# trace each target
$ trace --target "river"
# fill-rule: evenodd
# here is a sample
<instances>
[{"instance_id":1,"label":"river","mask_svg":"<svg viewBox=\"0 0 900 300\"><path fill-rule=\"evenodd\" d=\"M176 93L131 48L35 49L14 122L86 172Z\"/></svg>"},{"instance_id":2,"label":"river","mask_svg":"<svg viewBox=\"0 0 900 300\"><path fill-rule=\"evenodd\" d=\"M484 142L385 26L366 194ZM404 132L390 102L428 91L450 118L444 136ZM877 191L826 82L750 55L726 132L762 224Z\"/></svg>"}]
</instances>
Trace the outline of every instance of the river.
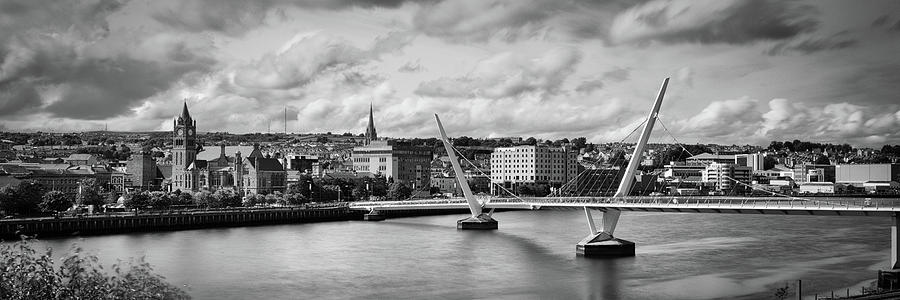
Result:
<instances>
[{"instance_id":1,"label":"river","mask_svg":"<svg viewBox=\"0 0 900 300\"><path fill-rule=\"evenodd\" d=\"M99 257L105 265L142 256L171 283L181 286L196 299L644 299L771 299L775 288L803 280L804 295L829 294L833 288L844 294L847 286L858 294L860 282L875 279L878 269L889 266L890 222L889 218L665 213L623 213L615 235L636 242L636 257L613 259L587 259L575 256L575 244L587 234L587 224L580 210L498 212L499 231L456 231L454 222L463 215L400 218L377 222L353 221L228 228L49 239L36 242L41 246L51 246L58 255L76 244Z\"/></svg>"}]
</instances>

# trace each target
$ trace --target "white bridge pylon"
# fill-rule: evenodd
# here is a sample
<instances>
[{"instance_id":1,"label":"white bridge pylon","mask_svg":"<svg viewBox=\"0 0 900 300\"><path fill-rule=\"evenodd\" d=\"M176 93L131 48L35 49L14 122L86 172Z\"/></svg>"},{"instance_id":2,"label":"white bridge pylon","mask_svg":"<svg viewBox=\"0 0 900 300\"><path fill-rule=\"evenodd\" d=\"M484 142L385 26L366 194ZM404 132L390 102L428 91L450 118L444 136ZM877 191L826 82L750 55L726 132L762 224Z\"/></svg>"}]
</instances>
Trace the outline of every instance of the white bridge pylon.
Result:
<instances>
[{"instance_id":1,"label":"white bridge pylon","mask_svg":"<svg viewBox=\"0 0 900 300\"><path fill-rule=\"evenodd\" d=\"M629 195L637 168L641 160L640 158L643 153L655 123L658 117L658 113L668 85L669 78L666 78L662 84L657 97L646 121L638 141L619 186L613 197L625 197ZM595 241L612 239L621 211L614 209L609 209L602 213L601 225L601 229L598 231L589 207L585 206L584 211L587 218L591 236L586 239L589 241Z\"/></svg>"},{"instance_id":2,"label":"white bridge pylon","mask_svg":"<svg viewBox=\"0 0 900 300\"><path fill-rule=\"evenodd\" d=\"M483 212L483 205L477 201L471 191L463 172L451 143L449 141L443 126L437 114L434 115L441 135L441 139L449 157L452 166L454 170L455 176L466 200L473 218L480 216Z\"/></svg>"}]
</instances>

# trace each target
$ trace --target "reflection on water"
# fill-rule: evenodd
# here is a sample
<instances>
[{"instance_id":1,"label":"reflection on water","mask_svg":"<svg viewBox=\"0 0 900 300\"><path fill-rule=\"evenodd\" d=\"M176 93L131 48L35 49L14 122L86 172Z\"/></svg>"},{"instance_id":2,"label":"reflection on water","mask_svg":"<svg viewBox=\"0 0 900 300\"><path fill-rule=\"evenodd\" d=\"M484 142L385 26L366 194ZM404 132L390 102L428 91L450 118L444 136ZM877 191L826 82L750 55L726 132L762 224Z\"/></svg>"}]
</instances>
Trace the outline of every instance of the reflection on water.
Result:
<instances>
[{"instance_id":1,"label":"reflection on water","mask_svg":"<svg viewBox=\"0 0 900 300\"><path fill-rule=\"evenodd\" d=\"M45 240L40 242L61 252L75 243L99 255L105 264L142 255L172 283L183 286L194 296L201 299L294 298L338 299L353 298L419 299L423 298L538 299L545 298L596 299L658 299L769 298L776 287L803 279L805 291L811 294L856 285L875 276L877 268L888 264L890 221L884 218L689 214L625 213L620 220L616 236L637 242L637 257L613 259L587 259L574 256L575 243L588 233L580 211L498 212L499 231L456 231L454 222L462 215L393 219L382 222L340 222L181 231Z\"/></svg>"}]
</instances>

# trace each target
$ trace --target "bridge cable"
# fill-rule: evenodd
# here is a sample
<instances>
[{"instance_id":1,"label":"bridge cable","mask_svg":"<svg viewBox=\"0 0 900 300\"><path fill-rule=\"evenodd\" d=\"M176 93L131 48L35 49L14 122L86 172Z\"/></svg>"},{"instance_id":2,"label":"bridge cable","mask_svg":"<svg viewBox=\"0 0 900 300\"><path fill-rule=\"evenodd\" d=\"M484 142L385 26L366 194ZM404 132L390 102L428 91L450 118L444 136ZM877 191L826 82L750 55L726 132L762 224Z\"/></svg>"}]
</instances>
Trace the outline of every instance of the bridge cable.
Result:
<instances>
[{"instance_id":1,"label":"bridge cable","mask_svg":"<svg viewBox=\"0 0 900 300\"><path fill-rule=\"evenodd\" d=\"M492 181L490 176L485 173L479 168L471 161L467 158L455 147L451 145L450 148L467 162L477 171L481 174L480 175L488 177L489 180L491 180L491 184L493 184L499 187L514 197L518 199L523 202L525 202L525 200L521 198L504 187L498 184L496 184ZM490 201L490 197L486 202L481 204L483 205L488 204L486 203Z\"/></svg>"}]
</instances>

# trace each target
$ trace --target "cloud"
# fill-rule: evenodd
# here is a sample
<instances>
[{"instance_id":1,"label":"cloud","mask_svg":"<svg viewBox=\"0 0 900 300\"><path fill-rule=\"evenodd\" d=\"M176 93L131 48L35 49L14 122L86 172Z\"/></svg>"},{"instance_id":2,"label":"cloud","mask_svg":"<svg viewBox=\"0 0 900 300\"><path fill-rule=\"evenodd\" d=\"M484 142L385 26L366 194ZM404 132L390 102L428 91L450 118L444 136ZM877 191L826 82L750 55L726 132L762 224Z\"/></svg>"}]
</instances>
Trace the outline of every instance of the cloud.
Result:
<instances>
[{"instance_id":1,"label":"cloud","mask_svg":"<svg viewBox=\"0 0 900 300\"><path fill-rule=\"evenodd\" d=\"M463 77L443 78L421 83L416 90L416 94L425 96L455 98L465 98L482 97L494 99L519 96L525 93L552 94L557 93L564 80L572 73L582 56L581 52L573 48L556 48L546 52L542 57L530 58L507 52L498 54L478 62L474 69Z\"/></svg>"},{"instance_id":2,"label":"cloud","mask_svg":"<svg viewBox=\"0 0 900 300\"><path fill-rule=\"evenodd\" d=\"M86 40L94 40L105 37L109 31L106 17L120 9L122 5L121 1L108 0L61 1L45 0L5 0L0 5L0 44L5 43L10 39L28 31L38 31L46 33L67 34Z\"/></svg>"},{"instance_id":3,"label":"cloud","mask_svg":"<svg viewBox=\"0 0 900 300\"><path fill-rule=\"evenodd\" d=\"M328 72L340 72L377 59L385 53L397 51L408 43L410 39L396 37L405 35L399 34L390 34L384 37L377 38L371 49L361 49L351 45L348 41L329 35L318 33L305 33L297 36L282 47L280 51L268 54L257 60L240 67L235 72L233 83L243 88L262 89L288 89L302 86L307 84L322 74ZM355 79L363 79L362 76Z\"/></svg>"},{"instance_id":4,"label":"cloud","mask_svg":"<svg viewBox=\"0 0 900 300\"><path fill-rule=\"evenodd\" d=\"M156 44L152 37L141 44L148 53L155 51L157 55L149 55L138 59L125 49L120 51L94 48L95 41L83 41L70 34L47 35L36 32L30 32L13 38L7 46L0 69L0 88L10 94L30 97L32 102L53 116L80 119L102 119L126 113L145 98L167 89L185 75L206 70L214 61L207 57L196 54L185 44L172 41ZM7 106L3 110L10 109L4 113L13 113L26 106Z\"/></svg>"},{"instance_id":5,"label":"cloud","mask_svg":"<svg viewBox=\"0 0 900 300\"><path fill-rule=\"evenodd\" d=\"M630 77L631 68L614 67L614 69L604 72L600 76L581 82L575 89L575 91L582 94L589 94L604 87L606 82L622 82L628 80Z\"/></svg>"},{"instance_id":6,"label":"cloud","mask_svg":"<svg viewBox=\"0 0 900 300\"><path fill-rule=\"evenodd\" d=\"M675 73L675 79L679 82L684 83L686 86L691 87L693 86L693 81L694 73L692 68L688 67L683 67L678 69Z\"/></svg>"},{"instance_id":7,"label":"cloud","mask_svg":"<svg viewBox=\"0 0 900 300\"><path fill-rule=\"evenodd\" d=\"M758 100L745 97L737 99L717 101L712 102L696 115L686 120L677 123L684 131L688 131L694 134L700 133L702 136L711 137L731 136L744 133L755 130L754 126L759 124L761 118L757 108Z\"/></svg>"},{"instance_id":8,"label":"cloud","mask_svg":"<svg viewBox=\"0 0 900 300\"><path fill-rule=\"evenodd\" d=\"M630 79L630 69L626 68L616 67L615 69L608 71L604 72L602 76L603 79L613 81L624 81Z\"/></svg>"},{"instance_id":9,"label":"cloud","mask_svg":"<svg viewBox=\"0 0 900 300\"><path fill-rule=\"evenodd\" d=\"M882 15L874 20L871 25L873 27L881 27L888 23L890 20L890 15L884 14L886 15Z\"/></svg>"},{"instance_id":10,"label":"cloud","mask_svg":"<svg viewBox=\"0 0 900 300\"><path fill-rule=\"evenodd\" d=\"M603 81L598 79L593 79L595 80L590 80L584 81L578 85L575 89L576 92L584 94L589 94L594 91L602 88L604 85Z\"/></svg>"},{"instance_id":11,"label":"cloud","mask_svg":"<svg viewBox=\"0 0 900 300\"><path fill-rule=\"evenodd\" d=\"M417 61L411 61L406 63L399 68L398 69L399 72L408 73L415 73L424 71L425 69L421 64L419 60L415 60Z\"/></svg>"},{"instance_id":12,"label":"cloud","mask_svg":"<svg viewBox=\"0 0 900 300\"><path fill-rule=\"evenodd\" d=\"M855 40L844 37L842 34L836 34L825 37L811 37L799 38L777 43L768 50L767 49L766 54L771 55L782 55L794 52L808 54L821 51L842 49L855 46L858 42Z\"/></svg>"},{"instance_id":13,"label":"cloud","mask_svg":"<svg viewBox=\"0 0 900 300\"><path fill-rule=\"evenodd\" d=\"M617 43L626 43L656 41L668 43L719 43L742 44L760 40L781 40L817 29L818 21L811 16L813 10L808 7L785 1L714 0L693 1L685 0L655 0L629 9L616 16L610 31L611 39Z\"/></svg>"},{"instance_id":14,"label":"cloud","mask_svg":"<svg viewBox=\"0 0 900 300\"><path fill-rule=\"evenodd\" d=\"M231 0L179 0L164 2L151 13L152 17L160 23L173 28L190 32L220 32L228 35L239 36L266 23L267 18L272 14L286 7L296 7L306 9L338 10L355 7L369 8L374 7L383 7L394 8L405 2L404 0L338 0L334 1L326 0L300 0L296 1L280 0L263 0L253 1Z\"/></svg>"},{"instance_id":15,"label":"cloud","mask_svg":"<svg viewBox=\"0 0 900 300\"><path fill-rule=\"evenodd\" d=\"M0 48L0 91L11 98L2 105L2 114L24 117L27 109L37 108L53 117L84 119L102 119L126 113L145 98L167 89L185 75L205 70L215 61L210 58L196 53L198 49L189 43L173 38L163 41L150 34L128 37L117 37L118 41L112 43L106 18L120 7L120 3L116 1L34 2L5 2L1 20L17 22L10 33L1 37L4 42ZM29 101L28 105L22 105L21 101ZM33 7L37 3L46 7ZM16 14L6 15L10 10Z\"/></svg>"},{"instance_id":16,"label":"cloud","mask_svg":"<svg viewBox=\"0 0 900 300\"><path fill-rule=\"evenodd\" d=\"M470 41L483 42L495 37L504 40L511 41L536 34L543 26L542 21L550 16L550 12L555 5L552 1L528 0L449 0L425 5L413 16L413 24L420 31L430 36L440 37L451 41L464 42Z\"/></svg>"},{"instance_id":17,"label":"cloud","mask_svg":"<svg viewBox=\"0 0 900 300\"><path fill-rule=\"evenodd\" d=\"M301 35L289 43L279 52L265 55L261 59L250 63L237 70L233 82L241 87L267 89L285 89L305 85L326 70L334 70L345 69L363 63L368 59L366 51L350 45L347 41L324 34Z\"/></svg>"},{"instance_id":18,"label":"cloud","mask_svg":"<svg viewBox=\"0 0 900 300\"><path fill-rule=\"evenodd\" d=\"M821 105L816 105L780 98L770 100L765 107L759 107L759 101L744 97L737 99L712 102L695 116L685 120L675 122L676 136L683 137L698 137L705 141L714 138L723 142L765 144L773 140L795 139L839 143L861 144L866 145L900 139L900 133L897 129L900 124L900 105L876 105L864 106L844 102Z\"/></svg>"}]
</instances>

